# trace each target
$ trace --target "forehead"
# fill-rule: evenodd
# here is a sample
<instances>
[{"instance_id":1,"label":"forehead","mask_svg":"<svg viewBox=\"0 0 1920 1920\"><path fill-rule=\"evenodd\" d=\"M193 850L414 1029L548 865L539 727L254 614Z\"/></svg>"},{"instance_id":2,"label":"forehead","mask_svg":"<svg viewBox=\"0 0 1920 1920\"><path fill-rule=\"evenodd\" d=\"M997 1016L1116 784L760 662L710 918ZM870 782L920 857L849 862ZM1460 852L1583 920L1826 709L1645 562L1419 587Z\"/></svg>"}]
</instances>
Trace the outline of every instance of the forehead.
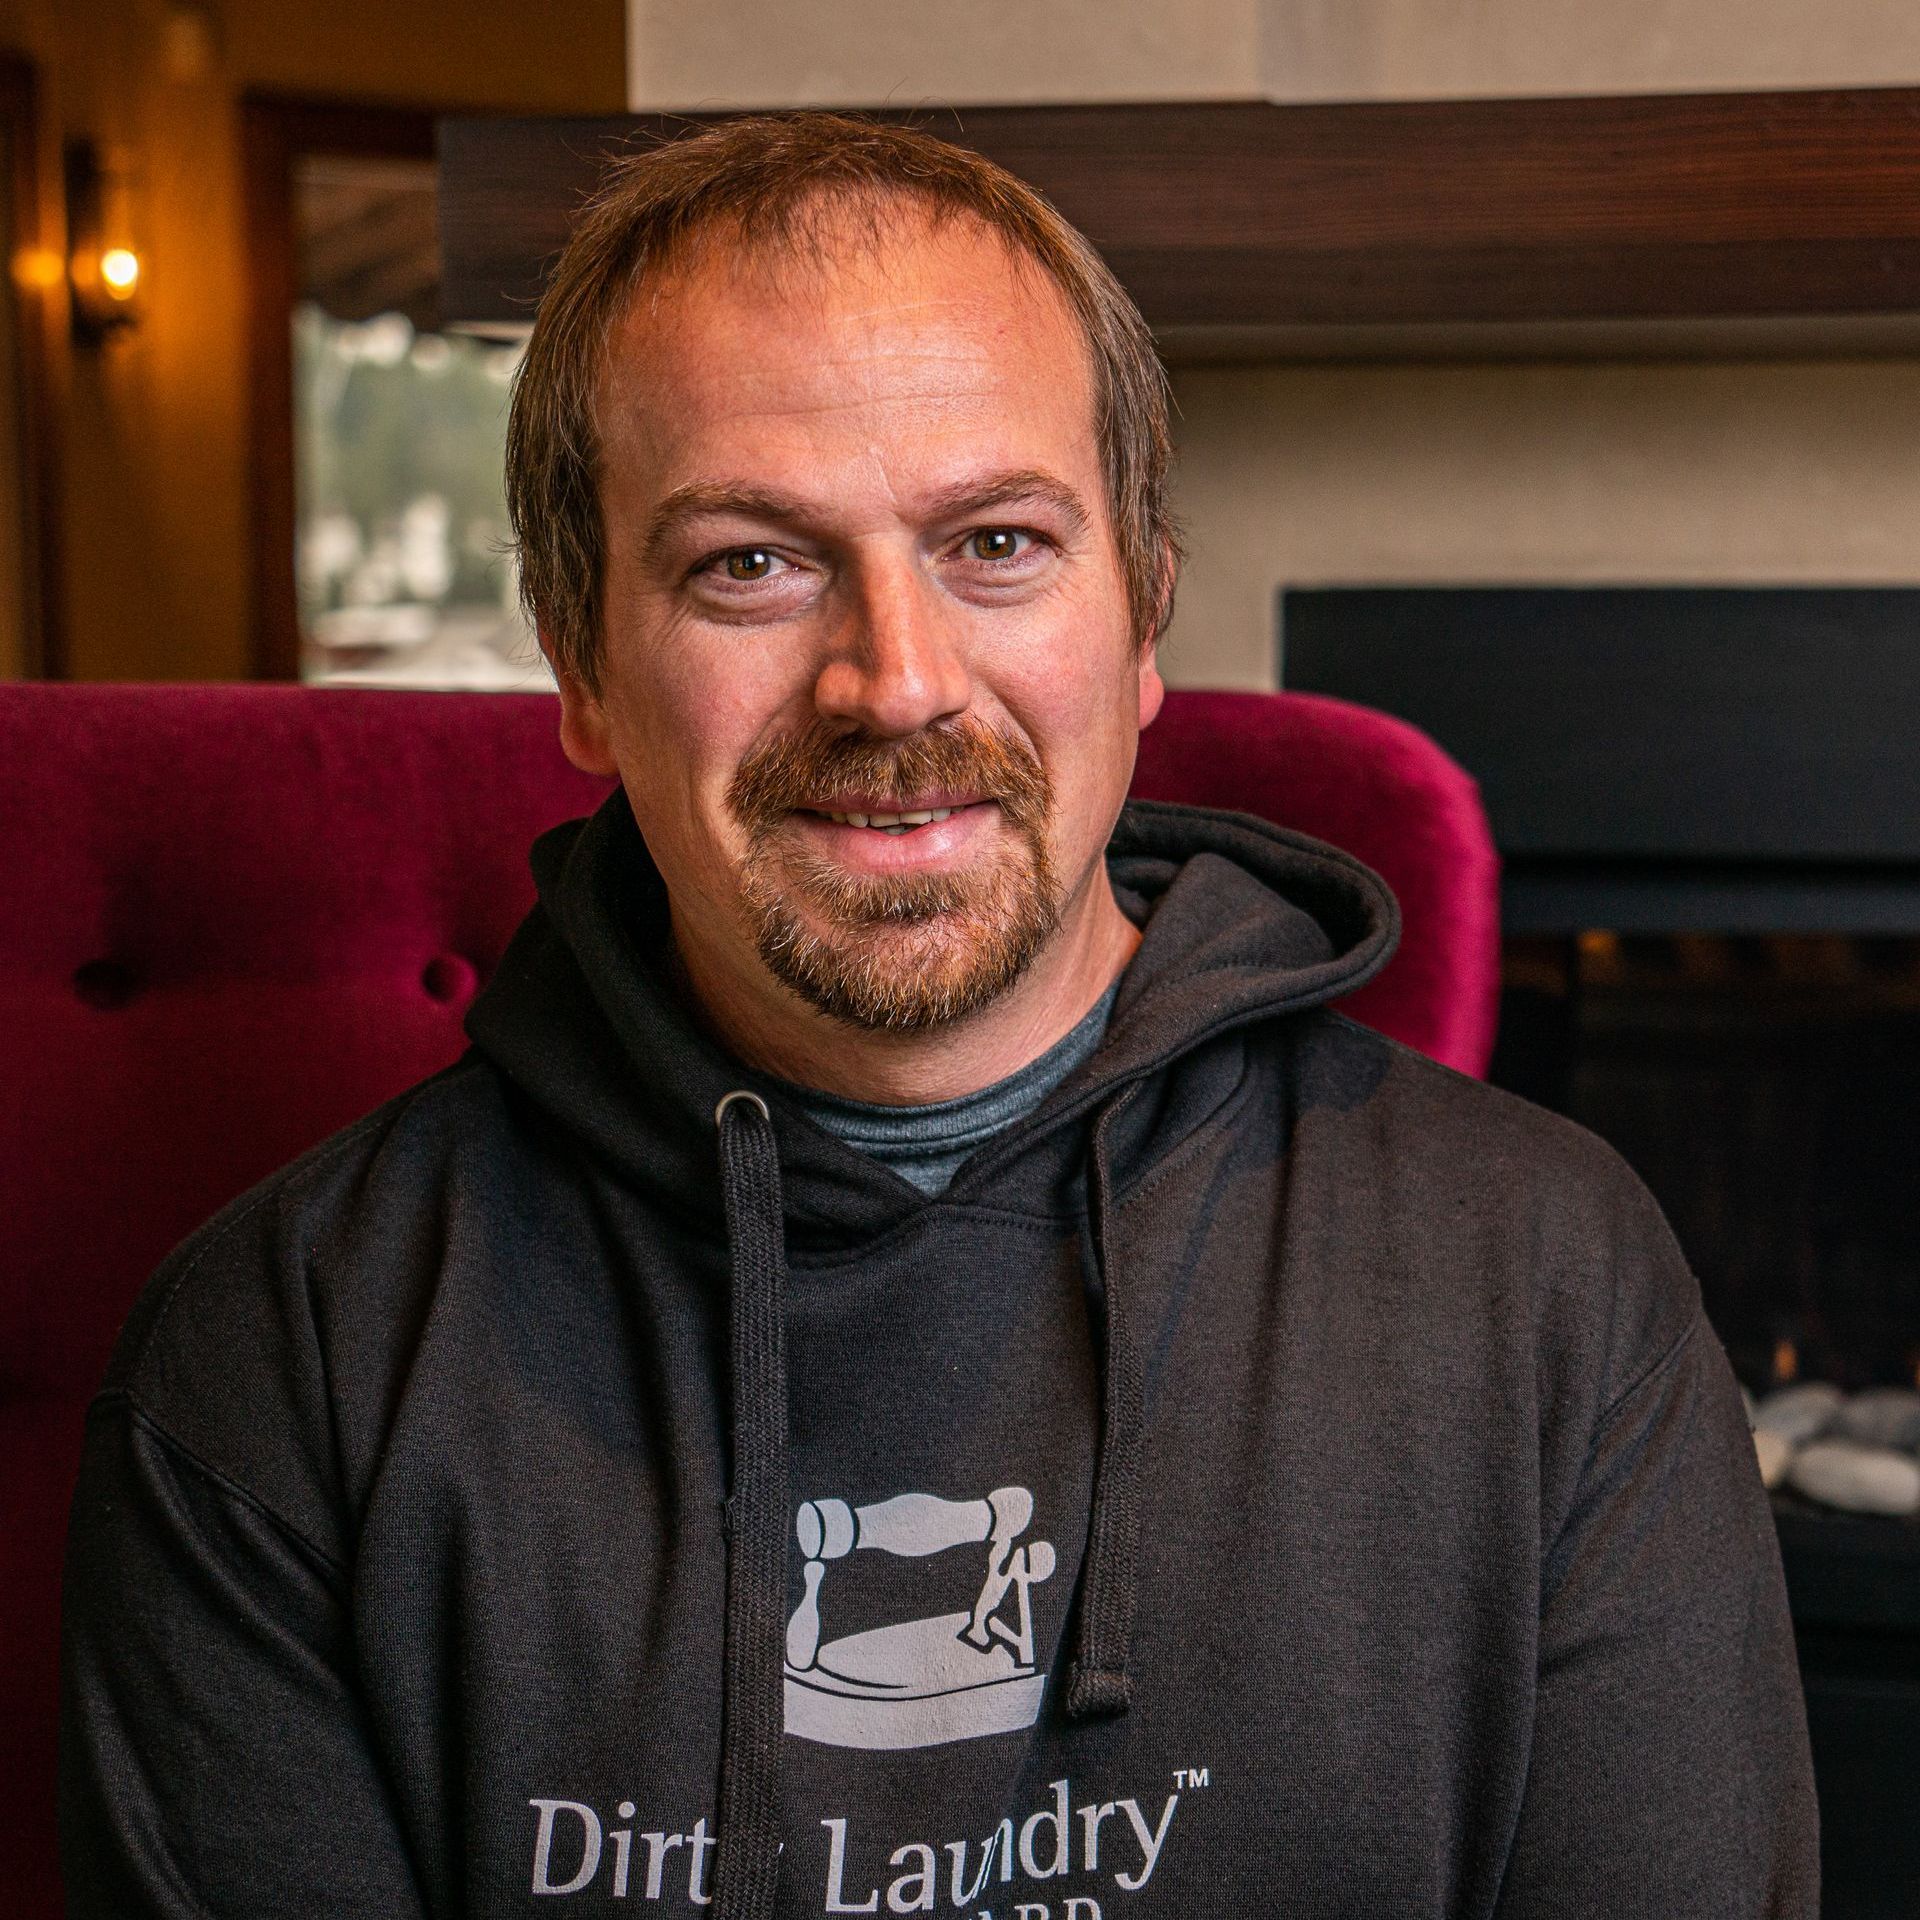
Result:
<instances>
[{"instance_id":1,"label":"forehead","mask_svg":"<svg viewBox=\"0 0 1920 1920\"><path fill-rule=\"evenodd\" d=\"M694 479L743 477L706 472L712 464L761 467L852 460L899 474L907 466L978 464L1088 467L1097 459L1088 346L1066 298L1042 267L1012 253L996 232L966 217L935 223L915 209L901 209L877 218L824 215L794 244L739 228L709 239L644 283L612 330L597 414L610 479L651 480L663 489Z\"/></svg>"}]
</instances>

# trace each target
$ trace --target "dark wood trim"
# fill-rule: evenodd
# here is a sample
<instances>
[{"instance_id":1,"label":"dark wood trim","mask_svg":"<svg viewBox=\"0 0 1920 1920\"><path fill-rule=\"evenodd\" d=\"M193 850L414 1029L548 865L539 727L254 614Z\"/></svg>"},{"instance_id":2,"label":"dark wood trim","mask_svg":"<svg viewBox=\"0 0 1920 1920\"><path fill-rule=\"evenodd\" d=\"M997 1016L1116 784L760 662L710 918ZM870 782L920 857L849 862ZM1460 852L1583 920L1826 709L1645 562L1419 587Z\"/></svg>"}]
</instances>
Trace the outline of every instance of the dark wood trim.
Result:
<instances>
[{"instance_id":1,"label":"dark wood trim","mask_svg":"<svg viewBox=\"0 0 1920 1920\"><path fill-rule=\"evenodd\" d=\"M1258 356L1264 329L1304 333L1413 326L1920 314L1920 89L1279 106L1261 102L980 108L883 114L973 145L1040 187L1103 251L1164 340L1200 349L1222 332ZM441 127L441 213L447 316L480 323L524 322L575 207L613 151L691 130L702 117L650 115L600 119L452 119Z\"/></svg>"},{"instance_id":2,"label":"dark wood trim","mask_svg":"<svg viewBox=\"0 0 1920 1920\"><path fill-rule=\"evenodd\" d=\"M407 159L433 157L435 114L431 108L252 93L240 100L246 254L248 265L247 311L249 516L253 674L259 679L298 679L301 654L295 571L296 479L291 323L298 292L293 196L293 170L299 157L318 154Z\"/></svg>"},{"instance_id":3,"label":"dark wood trim","mask_svg":"<svg viewBox=\"0 0 1920 1920\"><path fill-rule=\"evenodd\" d=\"M67 667L59 491L60 459L55 383L66 347L65 283L25 286L17 276L9 278L7 297L13 301L18 362L19 457L21 470L23 579L29 674L44 679L65 678ZM19 254L38 257L50 245L45 210L39 75L33 62L15 53L0 53L0 119L7 127L9 164L0 188L5 197L13 249Z\"/></svg>"}]
</instances>

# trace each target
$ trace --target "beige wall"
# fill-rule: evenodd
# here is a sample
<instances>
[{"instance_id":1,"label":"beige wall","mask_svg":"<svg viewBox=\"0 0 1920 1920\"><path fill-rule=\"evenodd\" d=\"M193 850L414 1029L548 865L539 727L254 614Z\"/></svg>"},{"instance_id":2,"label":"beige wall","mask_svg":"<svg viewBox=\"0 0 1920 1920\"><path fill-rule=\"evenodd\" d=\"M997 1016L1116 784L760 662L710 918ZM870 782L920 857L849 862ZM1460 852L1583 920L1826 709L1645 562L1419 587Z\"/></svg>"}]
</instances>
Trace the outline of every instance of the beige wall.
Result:
<instances>
[{"instance_id":1,"label":"beige wall","mask_svg":"<svg viewBox=\"0 0 1920 1920\"><path fill-rule=\"evenodd\" d=\"M1920 84L1920 8L1907 0L1508 0L1045 0L971 0L637 0L628 0L629 99L635 108L1240 97L1305 100Z\"/></svg>"},{"instance_id":2,"label":"beige wall","mask_svg":"<svg viewBox=\"0 0 1920 1920\"><path fill-rule=\"evenodd\" d=\"M1261 0L1260 91L1277 100L1447 97L1913 84L1920 81L1920 8L1905 0L1589 0Z\"/></svg>"},{"instance_id":3,"label":"beige wall","mask_svg":"<svg viewBox=\"0 0 1920 1920\"><path fill-rule=\"evenodd\" d=\"M623 97L624 25L620 0L410 0L227 0L212 6L180 6L164 0L0 0L0 45L28 56L40 70L48 182L57 181L60 140L79 134L127 148L142 170L151 294L140 331L106 350L73 350L56 369L64 479L59 502L69 663L77 678L234 678L248 671L243 244L237 99L244 89L532 111L618 111Z\"/></svg>"},{"instance_id":4,"label":"beige wall","mask_svg":"<svg viewBox=\"0 0 1920 1920\"><path fill-rule=\"evenodd\" d=\"M635 110L776 106L894 105L1255 96L1260 92L1261 0L970 0L719 0L628 0L629 101Z\"/></svg>"},{"instance_id":5,"label":"beige wall","mask_svg":"<svg viewBox=\"0 0 1920 1920\"><path fill-rule=\"evenodd\" d=\"M1166 657L1170 676L1186 684L1271 685L1274 593L1281 584L1607 582L1624 584L1769 582L1910 583L1920 579L1920 363L1781 363L1722 365L1355 366L1189 371L1177 377L1182 455L1178 503L1192 549Z\"/></svg>"}]
</instances>

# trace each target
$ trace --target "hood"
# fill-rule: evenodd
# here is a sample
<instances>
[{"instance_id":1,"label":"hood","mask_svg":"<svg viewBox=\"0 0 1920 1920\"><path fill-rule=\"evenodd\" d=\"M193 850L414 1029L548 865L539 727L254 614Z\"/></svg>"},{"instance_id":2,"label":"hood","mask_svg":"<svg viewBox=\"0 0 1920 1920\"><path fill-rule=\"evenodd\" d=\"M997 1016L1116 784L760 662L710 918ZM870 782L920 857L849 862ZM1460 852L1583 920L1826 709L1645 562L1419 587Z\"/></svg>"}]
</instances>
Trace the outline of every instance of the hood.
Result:
<instances>
[{"instance_id":1,"label":"hood","mask_svg":"<svg viewBox=\"0 0 1920 1920\"><path fill-rule=\"evenodd\" d=\"M781 1085L734 1063L696 1027L671 983L667 896L621 793L590 819L542 837L533 854L540 899L468 1020L474 1043L551 1116L661 1207L717 1211L727 1251L728 1482L722 1520L727 1546L714 1920L773 1920L781 1862L782 1672L791 1510L785 1299L789 1277L812 1247L880 1233L915 1208L989 1201L997 1207L1086 1209L1087 1291L1101 1397L1092 1499L1061 1710L1077 1721L1129 1711L1146 1421L1145 1381L1114 1198L1125 1176L1186 1135L1213 1103L1235 1030L1317 1006L1366 980L1390 955L1398 918L1385 884L1347 856L1248 818L1145 803L1124 809L1107 853L1120 906L1144 929L1099 1050L1029 1117L966 1161L944 1196L930 1197L804 1118Z\"/></svg>"},{"instance_id":2,"label":"hood","mask_svg":"<svg viewBox=\"0 0 1920 1920\"><path fill-rule=\"evenodd\" d=\"M466 1021L472 1042L528 1097L628 1183L664 1207L717 1219L722 1205L714 1154L715 1108L728 1091L751 1090L764 1099L776 1130L791 1251L874 1238L928 1199L895 1174L803 1117L782 1082L740 1065L695 1022L674 982L666 891L620 789L592 817L550 830L532 848L538 900ZM943 1198L955 1203L992 1187L997 1201L1048 1209L1079 1170L1084 1119L1123 1087L1157 1075L1233 1031L1315 1007L1358 988L1387 962L1398 936L1398 910L1385 882L1348 855L1250 816L1138 801L1124 808L1108 847L1108 866L1120 905L1144 935L1124 977L1101 1049L1033 1114L967 1164ZM1156 1106L1155 1147L1174 1144L1182 1102Z\"/></svg>"}]
</instances>

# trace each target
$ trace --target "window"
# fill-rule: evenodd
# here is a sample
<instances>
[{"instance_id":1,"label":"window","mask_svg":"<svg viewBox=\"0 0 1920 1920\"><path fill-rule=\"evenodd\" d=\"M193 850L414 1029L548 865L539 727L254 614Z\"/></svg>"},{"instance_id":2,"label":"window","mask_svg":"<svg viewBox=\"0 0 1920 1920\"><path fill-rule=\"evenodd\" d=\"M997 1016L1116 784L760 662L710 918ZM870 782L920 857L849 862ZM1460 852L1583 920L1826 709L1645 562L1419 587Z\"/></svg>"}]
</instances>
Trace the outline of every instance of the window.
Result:
<instances>
[{"instance_id":1,"label":"window","mask_svg":"<svg viewBox=\"0 0 1920 1920\"><path fill-rule=\"evenodd\" d=\"M519 605L501 480L506 414L518 347L439 330L433 161L323 153L294 156L291 179L297 299L292 313L295 488L295 573L301 678L320 683L518 689L551 684Z\"/></svg>"}]
</instances>

